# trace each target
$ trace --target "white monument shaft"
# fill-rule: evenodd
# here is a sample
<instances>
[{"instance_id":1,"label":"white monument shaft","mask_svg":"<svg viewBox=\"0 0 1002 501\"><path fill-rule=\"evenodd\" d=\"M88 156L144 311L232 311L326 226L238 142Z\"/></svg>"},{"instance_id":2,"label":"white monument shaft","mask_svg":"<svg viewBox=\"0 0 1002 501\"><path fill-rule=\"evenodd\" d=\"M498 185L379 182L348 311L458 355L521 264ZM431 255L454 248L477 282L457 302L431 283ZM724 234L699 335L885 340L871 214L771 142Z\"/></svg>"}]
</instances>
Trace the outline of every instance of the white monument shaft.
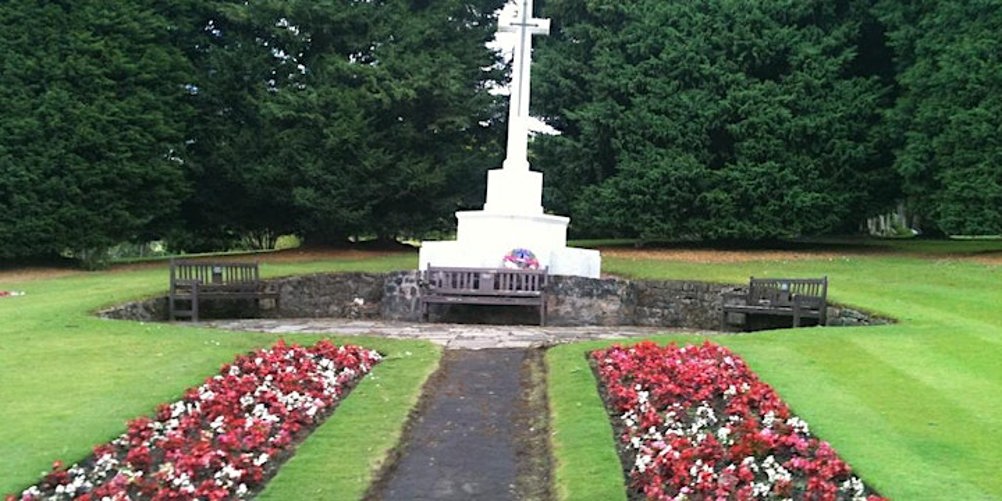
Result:
<instances>
[{"instance_id":1,"label":"white monument shaft","mask_svg":"<svg viewBox=\"0 0 1002 501\"><path fill-rule=\"evenodd\" d=\"M518 9L514 16L499 19L499 31L515 33L508 124L506 158L502 167L488 172L486 202L482 211L457 211L457 241L422 242L419 259L420 270L430 266L486 267L491 268L501 266L505 254L516 248L524 248L533 252L542 266L548 267L551 274L598 278L600 270L600 256L598 251L566 247L566 232L570 218L545 214L542 205L542 173L529 170L528 153L532 36L549 34L550 19L533 18L533 0L518 0Z\"/></svg>"},{"instance_id":2,"label":"white monument shaft","mask_svg":"<svg viewBox=\"0 0 1002 501\"><path fill-rule=\"evenodd\" d=\"M542 214L542 177L540 173L530 171L527 150L529 134L529 109L530 97L532 36L549 34L550 20L532 17L532 0L519 0L520 4L514 16L499 19L499 31L515 34L514 41L509 104L506 159L501 170L493 170L488 173L488 187L485 211L494 213L517 214Z\"/></svg>"},{"instance_id":3,"label":"white monument shaft","mask_svg":"<svg viewBox=\"0 0 1002 501\"><path fill-rule=\"evenodd\" d=\"M510 101L508 119L507 154L503 165L504 169L528 170L527 146L529 133L529 114L532 49L532 35L549 35L550 19L532 18L533 0L522 0L515 16L499 20L499 31L515 33L515 44L513 49L512 76L510 87Z\"/></svg>"}]
</instances>

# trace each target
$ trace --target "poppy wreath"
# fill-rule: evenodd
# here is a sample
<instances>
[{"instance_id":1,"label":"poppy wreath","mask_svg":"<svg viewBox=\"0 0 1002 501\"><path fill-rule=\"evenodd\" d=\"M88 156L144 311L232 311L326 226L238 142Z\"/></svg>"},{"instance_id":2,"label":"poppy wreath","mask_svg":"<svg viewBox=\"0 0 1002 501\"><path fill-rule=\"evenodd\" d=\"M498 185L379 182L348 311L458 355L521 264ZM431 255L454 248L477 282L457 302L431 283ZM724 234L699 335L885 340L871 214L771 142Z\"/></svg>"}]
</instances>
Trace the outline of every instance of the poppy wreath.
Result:
<instances>
[{"instance_id":1,"label":"poppy wreath","mask_svg":"<svg viewBox=\"0 0 1002 501\"><path fill-rule=\"evenodd\" d=\"M515 248L503 257L503 267L510 269L538 269L540 264L533 252L524 248Z\"/></svg>"}]
</instances>

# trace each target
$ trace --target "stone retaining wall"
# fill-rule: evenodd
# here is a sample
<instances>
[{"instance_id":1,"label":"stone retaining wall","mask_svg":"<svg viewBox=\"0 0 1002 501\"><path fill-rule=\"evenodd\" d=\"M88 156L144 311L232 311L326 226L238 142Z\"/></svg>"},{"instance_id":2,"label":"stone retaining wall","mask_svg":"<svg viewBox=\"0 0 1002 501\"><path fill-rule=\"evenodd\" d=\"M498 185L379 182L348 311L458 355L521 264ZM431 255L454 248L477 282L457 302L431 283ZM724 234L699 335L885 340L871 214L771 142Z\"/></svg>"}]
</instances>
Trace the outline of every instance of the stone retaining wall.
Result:
<instances>
[{"instance_id":1,"label":"stone retaining wall","mask_svg":"<svg viewBox=\"0 0 1002 501\"><path fill-rule=\"evenodd\" d=\"M594 279L579 277L553 276L550 282L547 301L547 323L554 326L629 325L716 330L721 328L721 293L742 289L738 286L689 281L628 280L616 278ZM203 318L261 317L270 318L348 318L420 321L420 277L418 271L399 271L388 273L332 273L280 278L267 281L267 290L280 293L277 302L263 301L258 306L252 301L206 301L201 308ZM538 324L538 311L530 307L499 307L468 305L432 305L429 321L468 323L521 324ZM102 317L144 321L163 321L167 319L167 301L165 296L123 305L98 312ZM830 305L828 325L865 325L889 322L840 305Z\"/></svg>"}]
</instances>

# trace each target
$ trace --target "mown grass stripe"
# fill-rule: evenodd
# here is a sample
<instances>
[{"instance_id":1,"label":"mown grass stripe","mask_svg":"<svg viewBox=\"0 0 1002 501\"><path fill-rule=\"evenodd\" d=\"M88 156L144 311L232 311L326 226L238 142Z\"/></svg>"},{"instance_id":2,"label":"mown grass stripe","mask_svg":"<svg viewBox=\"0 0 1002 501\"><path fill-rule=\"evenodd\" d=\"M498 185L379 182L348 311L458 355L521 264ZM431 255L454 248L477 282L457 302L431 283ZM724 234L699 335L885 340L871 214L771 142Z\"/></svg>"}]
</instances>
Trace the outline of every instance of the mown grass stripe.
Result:
<instances>
[{"instance_id":1,"label":"mown grass stripe","mask_svg":"<svg viewBox=\"0 0 1002 501\"><path fill-rule=\"evenodd\" d=\"M126 420L152 412L156 404L175 400L185 388L197 385L235 355L265 346L277 340L273 334L231 333L182 325L152 324L101 320L91 316L95 309L121 302L165 293L167 285L166 262L160 268L68 274L53 278L11 281L0 284L0 290L24 290L28 294L0 301L0 418L0 495L13 492L38 480L56 458L68 463L84 459L94 445L106 442L124 431ZM370 259L261 265L268 276L303 274L327 271L380 271L415 268L416 256L411 253ZM365 430L397 419L377 412L348 432L365 436ZM388 385L405 385L421 380L422 371L406 371L384 380ZM357 457L367 468L382 459L384 450L361 448ZM379 347L397 346L406 351L407 342L386 340ZM323 481L334 490L343 490L335 477ZM438 355L422 358L432 367ZM294 337L300 343L318 337ZM404 421L398 419L390 425L400 427Z\"/></svg>"},{"instance_id":2,"label":"mown grass stripe","mask_svg":"<svg viewBox=\"0 0 1002 501\"><path fill-rule=\"evenodd\" d=\"M442 349L426 341L392 341L363 337L334 338L338 344L348 343L374 347L386 356L339 406L331 417L311 434L257 498L264 500L288 500L295 499L328 500L361 499L390 450L398 444L403 430L401 426L417 403L423 383L436 368Z\"/></svg>"},{"instance_id":3,"label":"mown grass stripe","mask_svg":"<svg viewBox=\"0 0 1002 501\"><path fill-rule=\"evenodd\" d=\"M616 452L612 427L597 391L597 383L585 358L585 354L594 343L582 343L556 347L547 351L548 394L550 399L550 417L553 431L552 439L555 458L560 458L554 468L559 499L599 499L612 501L625 499L625 482Z\"/></svg>"},{"instance_id":4,"label":"mown grass stripe","mask_svg":"<svg viewBox=\"0 0 1002 501\"><path fill-rule=\"evenodd\" d=\"M874 356L861 346L865 339L839 336L841 342L829 343L822 347L825 358L824 370L830 374L836 384L827 393L851 392L856 395L861 408L881 417L889 427L897 431L897 440L909 455L921 458L922 466L934 461L958 466L958 471L979 471L995 458L994 452L980 447L967 447L953 435L958 431L980 435L990 440L998 434L986 423L973 419L971 415L954 406L951 398L936 387L927 384L899 366L909 361L911 353L903 351L888 352L882 357ZM944 482L963 492L976 496L987 495L988 489L998 488L997 481L981 475L974 478L957 478L955 472L941 471L897 471L909 478L926 484L929 476L937 477L940 485ZM791 348L805 356L817 356L820 347L791 343ZM856 422L842 416L841 420L850 425ZM812 378L820 376L814 373L805 376Z\"/></svg>"},{"instance_id":5,"label":"mown grass stripe","mask_svg":"<svg viewBox=\"0 0 1002 501\"><path fill-rule=\"evenodd\" d=\"M758 374L777 390L794 411L809 422L814 433L833 444L838 452L868 481L884 494L899 499L921 499L944 485L951 485L958 499L980 499L987 493L953 471L947 471L937 466L949 454L954 457L963 455L964 451L942 449L951 442L927 436L924 423L902 427L902 420L908 421L909 412L916 412L912 398L901 392L903 376L894 370L873 366L874 359L867 356L854 356L859 350L838 335L820 342L816 334L800 343L794 333L765 333L769 343L758 343L722 341L744 357ZM924 404L920 402L919 407L935 410L937 403Z\"/></svg>"},{"instance_id":6,"label":"mown grass stripe","mask_svg":"<svg viewBox=\"0 0 1002 501\"><path fill-rule=\"evenodd\" d=\"M964 409L974 420L983 422L988 429L1002 429L1001 415L986 412L982 403L963 396L968 392L984 395L1002 395L1002 380L987 378L978 375L990 374L992 369L997 369L999 362L994 355L991 344L982 342L978 337L962 331L951 335L903 336L885 336L859 337L853 340L859 348L895 367L936 390L943 398L948 399L956 406ZM909 353L907 357L900 357L899 352ZM928 360L937 360L936 364L929 364Z\"/></svg>"}]
</instances>

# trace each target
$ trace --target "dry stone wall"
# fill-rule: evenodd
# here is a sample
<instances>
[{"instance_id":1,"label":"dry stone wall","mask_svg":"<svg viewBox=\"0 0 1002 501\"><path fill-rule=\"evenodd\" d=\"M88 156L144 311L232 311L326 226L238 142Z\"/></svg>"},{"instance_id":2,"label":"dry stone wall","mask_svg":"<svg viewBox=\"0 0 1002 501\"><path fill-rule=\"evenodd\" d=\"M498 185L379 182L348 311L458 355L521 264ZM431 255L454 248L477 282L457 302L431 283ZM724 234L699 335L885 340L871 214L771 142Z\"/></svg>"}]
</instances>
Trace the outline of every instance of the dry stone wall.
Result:
<instances>
[{"instance_id":1,"label":"dry stone wall","mask_svg":"<svg viewBox=\"0 0 1002 501\"><path fill-rule=\"evenodd\" d=\"M715 330L721 328L721 294L742 289L738 286L691 281L603 279L562 276L550 277L547 300L547 324L553 326L628 325ZM202 318L346 318L421 321L420 303L421 285L419 272L412 270L387 273L330 273L280 278L267 281L267 290L280 293L277 301L208 301L201 306ZM428 321L437 322L516 324L534 324L539 322L536 308L465 305L433 305ZM98 312L102 317L142 321L167 321L167 301L164 296L123 305ZM865 325L889 322L853 309L835 305L829 308L829 325Z\"/></svg>"}]
</instances>

